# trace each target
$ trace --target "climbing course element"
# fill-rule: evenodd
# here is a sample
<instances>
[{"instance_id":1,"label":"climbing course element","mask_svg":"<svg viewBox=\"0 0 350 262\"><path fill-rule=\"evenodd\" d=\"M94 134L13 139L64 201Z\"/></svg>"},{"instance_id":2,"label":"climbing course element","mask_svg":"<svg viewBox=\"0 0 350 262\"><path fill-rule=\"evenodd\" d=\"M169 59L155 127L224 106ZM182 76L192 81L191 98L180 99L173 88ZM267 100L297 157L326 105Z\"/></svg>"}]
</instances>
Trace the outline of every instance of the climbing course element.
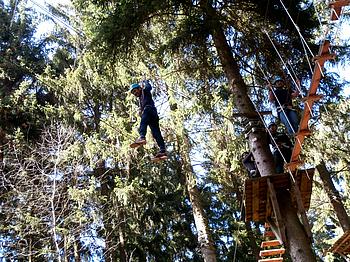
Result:
<instances>
[{"instance_id":1,"label":"climbing course element","mask_svg":"<svg viewBox=\"0 0 350 262\"><path fill-rule=\"evenodd\" d=\"M154 162L159 162L167 159L168 158L165 154L165 156L155 157L151 158L151 161Z\"/></svg>"},{"instance_id":2,"label":"climbing course element","mask_svg":"<svg viewBox=\"0 0 350 262\"><path fill-rule=\"evenodd\" d=\"M329 50L330 48L330 43L328 40L324 40L320 46L318 55L313 58L315 64L312 78L309 91L307 97L304 98L304 109L302 117L300 123L298 132L295 137L296 141L293 149L290 163L286 164L286 167L292 172L299 166L303 163L299 160L299 156L302 149L302 146L305 136L309 136L311 132L308 127L308 123L310 119L313 103L321 99L322 96L316 94L323 72L322 72L324 64L327 60L334 59L336 54L331 54ZM330 20L334 21L339 19L343 7L350 4L350 0L339 0L330 3L329 6L332 10Z\"/></svg>"},{"instance_id":3,"label":"climbing course element","mask_svg":"<svg viewBox=\"0 0 350 262\"><path fill-rule=\"evenodd\" d=\"M245 182L245 221L257 221L264 222L268 221L273 217L279 221L279 211L276 197L276 193L280 190L291 190L293 182L289 174L277 174L279 175L274 175L251 179L247 179ZM314 171L314 169L309 169L307 170L301 170L297 172L294 178L297 186L300 192L302 205L307 210L310 205L312 186L312 182ZM297 205L297 199L293 199L295 204Z\"/></svg>"},{"instance_id":4,"label":"climbing course element","mask_svg":"<svg viewBox=\"0 0 350 262\"><path fill-rule=\"evenodd\" d=\"M283 245L281 241L277 239L270 226L268 223L265 223L265 227L264 238L268 240L262 242L260 247L264 250L261 250L259 255L262 259L258 260L258 262L282 262L284 257L280 257L285 253L285 249L280 245ZM270 257L272 256L280 256L278 257Z\"/></svg>"},{"instance_id":5,"label":"climbing course element","mask_svg":"<svg viewBox=\"0 0 350 262\"><path fill-rule=\"evenodd\" d=\"M335 58L335 55L329 53L330 42L326 39L321 45L318 55L314 57L315 65L309 91L307 97L304 98L304 110L301 119L298 132L295 137L296 141L292 152L291 161L286 166L292 172L303 163L299 160L299 156L302 149L302 145L305 138L305 136L310 136L311 132L308 127L308 123L310 119L311 114L311 110L314 103L322 98L322 96L316 94L321 78L323 73L322 72L325 61Z\"/></svg>"}]
</instances>

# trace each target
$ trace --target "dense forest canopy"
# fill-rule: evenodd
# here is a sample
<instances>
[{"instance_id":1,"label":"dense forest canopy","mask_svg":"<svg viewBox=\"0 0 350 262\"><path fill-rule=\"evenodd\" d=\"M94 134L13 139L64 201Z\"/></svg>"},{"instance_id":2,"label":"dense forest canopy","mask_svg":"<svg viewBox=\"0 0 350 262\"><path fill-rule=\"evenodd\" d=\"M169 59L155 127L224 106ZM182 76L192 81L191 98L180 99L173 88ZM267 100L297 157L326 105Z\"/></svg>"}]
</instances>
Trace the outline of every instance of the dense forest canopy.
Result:
<instances>
[{"instance_id":1,"label":"dense forest canopy","mask_svg":"<svg viewBox=\"0 0 350 262\"><path fill-rule=\"evenodd\" d=\"M268 100L269 86L278 75L291 87L300 79L300 95L293 103L300 117L313 73L313 56L318 54L319 46L326 37L331 43L331 51L337 54L336 60L327 61L318 91L324 97L315 104L309 124L312 134L303 144L301 157L305 164L299 169L315 168L310 208L307 212L312 234L311 241L303 231L299 240L286 224L287 235L285 261L297 261L298 242L307 244L303 261L346 261L346 256L327 251L344 232L350 229L349 212L350 173L349 150L350 118L349 83L334 71L335 66L342 65L348 70L349 39L339 34L342 27L349 26L348 7L344 7L340 21L329 24L330 8L324 1L278 0L221 0L172 0L164 1L146 0L96 1L72 0L71 4L46 5L37 1L0 1L0 258L11 261L257 261L264 232L264 223L245 221L245 181L250 178L242 163L242 153L252 150L262 177L273 174L275 169L265 127L275 120L280 130L286 130L278 119L270 113L272 107ZM165 140L168 160L156 163L150 161L158 149L149 130L146 139L148 144L135 150L129 146L138 136L139 115L137 100L129 91L130 84L148 80L153 87L152 93L160 118L161 131ZM52 30L40 35L37 28L49 22L55 25ZM293 214L301 227L295 208L288 204L290 210L282 210L282 214ZM259 122L257 132L248 132L247 125ZM289 197L280 194L280 203L291 203Z\"/></svg>"}]
</instances>

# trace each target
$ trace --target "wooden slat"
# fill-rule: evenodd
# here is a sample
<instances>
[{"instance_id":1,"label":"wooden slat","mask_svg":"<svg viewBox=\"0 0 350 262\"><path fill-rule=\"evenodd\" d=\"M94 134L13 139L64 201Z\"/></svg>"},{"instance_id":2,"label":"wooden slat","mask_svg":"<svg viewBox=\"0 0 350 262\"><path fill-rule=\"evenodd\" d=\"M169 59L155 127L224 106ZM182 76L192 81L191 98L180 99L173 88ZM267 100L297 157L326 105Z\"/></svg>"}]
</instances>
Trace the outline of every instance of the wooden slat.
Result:
<instances>
[{"instance_id":1,"label":"wooden slat","mask_svg":"<svg viewBox=\"0 0 350 262\"><path fill-rule=\"evenodd\" d=\"M283 258L269 258L267 259L261 259L257 261L259 262L282 262L283 260Z\"/></svg>"},{"instance_id":2,"label":"wooden slat","mask_svg":"<svg viewBox=\"0 0 350 262\"><path fill-rule=\"evenodd\" d=\"M253 197L252 198L252 207L253 213L252 211L253 219L254 221L259 220L259 205L260 199L259 194L260 196L259 184L259 180L254 180L252 184L252 188L253 192L252 193Z\"/></svg>"},{"instance_id":3,"label":"wooden slat","mask_svg":"<svg viewBox=\"0 0 350 262\"><path fill-rule=\"evenodd\" d=\"M272 256L277 255L281 255L285 253L285 249L283 248L279 248L281 249L277 249L261 250L260 253L260 257Z\"/></svg>"},{"instance_id":4,"label":"wooden slat","mask_svg":"<svg viewBox=\"0 0 350 262\"><path fill-rule=\"evenodd\" d=\"M260 246L261 248L268 247L273 247L281 245L280 241L276 239L277 240L273 240L263 241Z\"/></svg>"},{"instance_id":5,"label":"wooden slat","mask_svg":"<svg viewBox=\"0 0 350 262\"><path fill-rule=\"evenodd\" d=\"M335 244L334 244L330 250L331 252L346 255L350 254L350 230L347 230L343 235L342 237L337 240Z\"/></svg>"}]
</instances>

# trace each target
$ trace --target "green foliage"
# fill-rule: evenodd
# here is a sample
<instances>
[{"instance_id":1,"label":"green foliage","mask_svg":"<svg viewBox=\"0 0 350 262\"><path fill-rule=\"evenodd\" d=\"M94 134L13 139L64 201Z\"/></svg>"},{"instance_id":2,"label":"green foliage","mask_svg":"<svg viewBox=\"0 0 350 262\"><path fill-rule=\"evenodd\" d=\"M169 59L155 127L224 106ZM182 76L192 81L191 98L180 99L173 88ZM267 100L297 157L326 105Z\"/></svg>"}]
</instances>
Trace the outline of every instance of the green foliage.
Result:
<instances>
[{"instance_id":1,"label":"green foliage","mask_svg":"<svg viewBox=\"0 0 350 262\"><path fill-rule=\"evenodd\" d=\"M10 31L11 9L1 5L0 54L1 108L1 126L6 132L6 141L0 143L4 153L0 200L5 212L1 212L0 235L9 242L4 255L21 258L20 253L36 259L87 261L93 256L102 260L112 256L115 262L124 257L134 261L201 261L191 204L186 187L186 183L199 188L198 200L203 204L213 236L219 261L232 261L235 256L238 261L254 261L255 249L260 239L259 225L251 225L242 222L243 183L247 176L241 164L241 154L247 150L240 118L232 119L232 114L236 109L210 34L214 24L206 19L206 14L196 1L86 1L74 0L77 11L76 20L83 19L84 35L69 35L66 30L56 29L43 43L59 47L50 49L50 57L32 37L34 32L30 15L16 16ZM219 19L246 82L263 83L262 73L257 69L256 61L271 73L281 72L281 66L262 28L266 29L300 76L307 76L306 63L302 61L303 49L297 32L276 1L253 1L213 1ZM336 103L341 86L330 78L325 78L322 84L327 95L335 99L327 100L329 113L316 128L320 130L307 147L308 163L316 163L321 159L325 160L334 172L334 179L341 186L343 199L348 199L349 192L348 152L343 145L348 143L348 100ZM135 150L129 148L130 142L137 137L137 106L134 99L128 92L129 83L151 78L161 120L161 128L167 143L170 159L158 164L150 163L149 156L157 150L149 133L146 147ZM340 229L331 227L338 224L318 180L316 180L310 218L314 225L316 250L320 254L333 243ZM290 1L289 10L314 52L315 17L311 6L302 5L302 1ZM67 20L75 20L61 10L55 10ZM258 102L266 100L266 92L262 89ZM337 128L332 128L334 118L340 119ZM34 136L27 136L33 129L37 131ZM27 243L21 250L20 243Z\"/></svg>"}]
</instances>

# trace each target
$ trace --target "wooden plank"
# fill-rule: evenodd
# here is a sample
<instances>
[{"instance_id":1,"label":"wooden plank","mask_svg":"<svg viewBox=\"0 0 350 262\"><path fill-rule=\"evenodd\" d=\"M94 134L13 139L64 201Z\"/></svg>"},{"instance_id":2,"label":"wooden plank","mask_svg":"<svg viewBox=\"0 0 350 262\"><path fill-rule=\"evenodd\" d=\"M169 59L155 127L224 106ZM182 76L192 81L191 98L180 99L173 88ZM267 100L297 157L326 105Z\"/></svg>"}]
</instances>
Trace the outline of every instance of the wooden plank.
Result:
<instances>
[{"instance_id":1,"label":"wooden plank","mask_svg":"<svg viewBox=\"0 0 350 262\"><path fill-rule=\"evenodd\" d=\"M283 258L269 258L267 259L261 259L257 261L259 262L282 262L283 260Z\"/></svg>"},{"instance_id":2,"label":"wooden plank","mask_svg":"<svg viewBox=\"0 0 350 262\"><path fill-rule=\"evenodd\" d=\"M331 252L346 255L350 254L350 230L346 230L348 231L344 232L343 236L337 240L330 250Z\"/></svg>"},{"instance_id":3,"label":"wooden plank","mask_svg":"<svg viewBox=\"0 0 350 262\"><path fill-rule=\"evenodd\" d=\"M277 249L261 250L260 253L260 257L268 256L283 255L285 253L285 249L283 248L279 248L281 249Z\"/></svg>"},{"instance_id":4,"label":"wooden plank","mask_svg":"<svg viewBox=\"0 0 350 262\"><path fill-rule=\"evenodd\" d=\"M297 174L297 177L298 185L300 189L303 206L305 210L308 210L310 206L310 203L312 191L312 184L314 172L316 170L312 169L308 169L308 170L299 171Z\"/></svg>"},{"instance_id":5,"label":"wooden plank","mask_svg":"<svg viewBox=\"0 0 350 262\"><path fill-rule=\"evenodd\" d=\"M259 205L260 199L259 184L259 180L253 180L252 183L252 211L253 221L258 221L259 219Z\"/></svg>"},{"instance_id":6,"label":"wooden plank","mask_svg":"<svg viewBox=\"0 0 350 262\"><path fill-rule=\"evenodd\" d=\"M291 183L289 174L279 174L265 177L250 179L245 180L245 221L257 221L266 222L269 217L271 217L272 212L270 197L270 195L268 199L268 189L267 180L269 179L274 186L275 190L286 189L291 189ZM308 204L304 207L308 208L310 203L311 192L312 182L312 176L315 169L309 169L308 172L310 173L311 179L308 183L306 177L304 178L307 183L302 182L304 187L302 196L303 203ZM300 186L300 176L302 174L307 177L306 171L300 171L300 175L295 176L298 181L298 185Z\"/></svg>"},{"instance_id":7,"label":"wooden plank","mask_svg":"<svg viewBox=\"0 0 350 262\"><path fill-rule=\"evenodd\" d=\"M307 218L305 210L303 204L301 196L300 191L297 184L292 181L292 193L294 194L297 204L298 210L302 220L304 228L309 238L311 238L311 228Z\"/></svg>"},{"instance_id":8,"label":"wooden plank","mask_svg":"<svg viewBox=\"0 0 350 262\"><path fill-rule=\"evenodd\" d=\"M280 241L276 239L277 240L273 240L263 241L260 246L261 248L268 247L273 247L281 245Z\"/></svg>"},{"instance_id":9,"label":"wooden plank","mask_svg":"<svg viewBox=\"0 0 350 262\"><path fill-rule=\"evenodd\" d=\"M267 186L268 184L270 198L273 209L274 214L277 221L277 224L278 232L276 232L281 240L284 242L286 241L285 232L285 226L283 222L282 215L281 215L278 202L274 186L271 182L270 179L267 179Z\"/></svg>"}]
</instances>

